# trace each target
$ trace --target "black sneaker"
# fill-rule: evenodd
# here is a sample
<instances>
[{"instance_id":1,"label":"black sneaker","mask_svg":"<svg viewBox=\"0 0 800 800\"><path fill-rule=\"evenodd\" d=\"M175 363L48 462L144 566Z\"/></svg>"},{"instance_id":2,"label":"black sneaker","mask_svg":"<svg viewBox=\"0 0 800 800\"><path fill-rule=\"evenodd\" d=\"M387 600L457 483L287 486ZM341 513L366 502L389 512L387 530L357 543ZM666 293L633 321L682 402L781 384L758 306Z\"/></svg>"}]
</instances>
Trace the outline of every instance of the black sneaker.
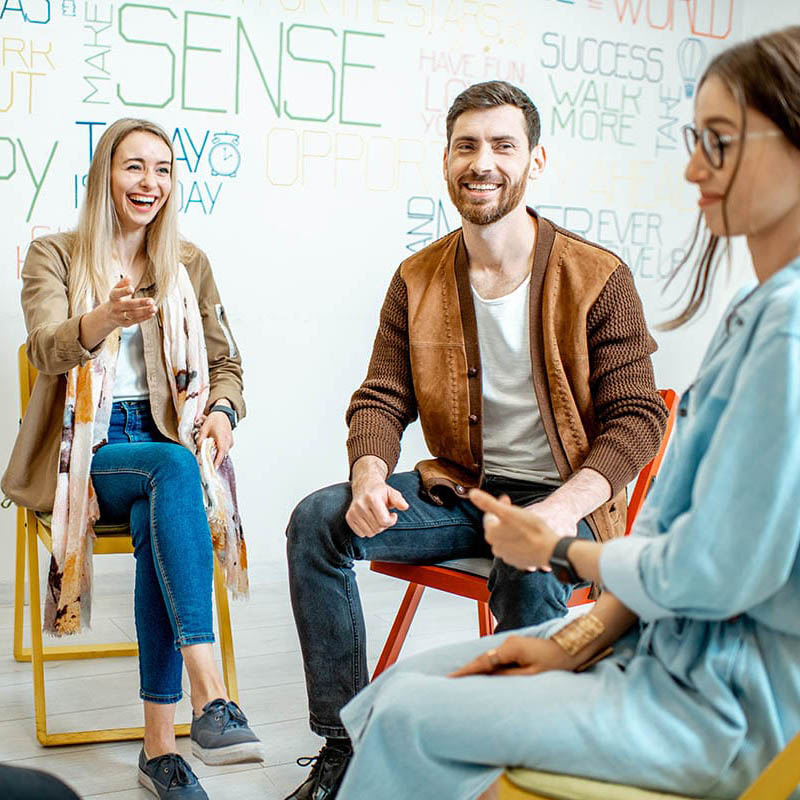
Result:
<instances>
[{"instance_id":1,"label":"black sneaker","mask_svg":"<svg viewBox=\"0 0 800 800\"><path fill-rule=\"evenodd\" d=\"M209 800L207 795L187 762L178 753L170 753L147 760L143 747L139 755L138 772L138 782L161 800Z\"/></svg>"},{"instance_id":2,"label":"black sneaker","mask_svg":"<svg viewBox=\"0 0 800 800\"><path fill-rule=\"evenodd\" d=\"M306 757L297 759L297 764L302 767L312 766L311 772L304 782L293 791L285 800L333 800L336 796L352 754L346 753L338 749L325 745L316 757Z\"/></svg>"},{"instance_id":3,"label":"black sneaker","mask_svg":"<svg viewBox=\"0 0 800 800\"><path fill-rule=\"evenodd\" d=\"M193 754L208 765L218 765L238 763L248 761L264 761L264 755L262 743L250 728L246 717L236 703L219 698L208 703L203 707L201 716L192 718L190 733Z\"/></svg>"}]
</instances>

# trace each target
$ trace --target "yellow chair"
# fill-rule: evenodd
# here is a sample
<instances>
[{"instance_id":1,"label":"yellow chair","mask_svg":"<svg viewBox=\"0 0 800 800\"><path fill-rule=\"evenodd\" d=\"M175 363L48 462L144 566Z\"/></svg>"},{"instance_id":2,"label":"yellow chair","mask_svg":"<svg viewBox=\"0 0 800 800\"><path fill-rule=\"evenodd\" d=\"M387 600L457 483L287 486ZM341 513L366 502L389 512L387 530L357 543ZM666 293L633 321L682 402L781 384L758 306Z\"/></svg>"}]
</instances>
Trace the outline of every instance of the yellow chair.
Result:
<instances>
[{"instance_id":1,"label":"yellow chair","mask_svg":"<svg viewBox=\"0 0 800 800\"><path fill-rule=\"evenodd\" d=\"M699 798L647 790L634 787L582 778L517 768L507 770L500 780L498 800L704 800ZM739 800L785 800L800 783L800 733L798 733L741 795Z\"/></svg>"},{"instance_id":2,"label":"yellow chair","mask_svg":"<svg viewBox=\"0 0 800 800\"><path fill-rule=\"evenodd\" d=\"M14 624L14 656L16 661L32 661L36 734L40 743L45 746L143 739L144 727L135 727L48 733L47 727L44 662L49 661L138 655L138 645L134 642L120 642L105 644L59 645L43 646L39 568L38 541L42 542L50 553L52 547L50 531L45 518L26 508L17 507L17 534ZM222 571L215 557L214 562L214 592L216 600L219 640L225 684L231 699L238 703L238 690L227 592ZM97 525L94 554L134 553L129 530L126 525ZM37 372L28 360L24 345L18 352L21 416L25 414ZM23 647L23 628L26 551L27 550L31 628L31 647ZM189 734L190 724L176 724L175 735L184 736Z\"/></svg>"}]
</instances>

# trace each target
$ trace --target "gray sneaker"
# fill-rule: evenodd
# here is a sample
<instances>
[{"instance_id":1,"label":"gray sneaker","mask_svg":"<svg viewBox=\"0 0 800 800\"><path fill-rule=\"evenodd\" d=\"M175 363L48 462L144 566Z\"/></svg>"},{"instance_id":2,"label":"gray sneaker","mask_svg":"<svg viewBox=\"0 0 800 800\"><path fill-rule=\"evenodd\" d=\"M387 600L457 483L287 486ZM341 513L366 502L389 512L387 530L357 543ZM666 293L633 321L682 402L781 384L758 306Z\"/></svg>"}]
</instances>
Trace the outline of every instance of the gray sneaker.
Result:
<instances>
[{"instance_id":1,"label":"gray sneaker","mask_svg":"<svg viewBox=\"0 0 800 800\"><path fill-rule=\"evenodd\" d=\"M162 800L209 800L207 795L187 762L177 753L166 754L147 760L143 747L139 755L138 772L138 781L154 795Z\"/></svg>"},{"instance_id":2,"label":"gray sneaker","mask_svg":"<svg viewBox=\"0 0 800 800\"><path fill-rule=\"evenodd\" d=\"M200 716L192 719L190 735L193 754L202 760L207 765L218 765L252 761L264 761L264 756L262 744L249 727L246 717L236 703L218 698L205 705Z\"/></svg>"}]
</instances>

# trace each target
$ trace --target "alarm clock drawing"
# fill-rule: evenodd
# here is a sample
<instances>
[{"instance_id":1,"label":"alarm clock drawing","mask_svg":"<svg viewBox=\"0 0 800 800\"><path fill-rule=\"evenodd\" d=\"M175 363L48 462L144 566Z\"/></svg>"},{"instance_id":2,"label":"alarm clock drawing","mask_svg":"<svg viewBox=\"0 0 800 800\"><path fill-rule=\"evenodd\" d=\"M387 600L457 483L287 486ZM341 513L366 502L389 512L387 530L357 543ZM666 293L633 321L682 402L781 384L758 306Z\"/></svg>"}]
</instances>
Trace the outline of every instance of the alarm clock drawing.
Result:
<instances>
[{"instance_id":1,"label":"alarm clock drawing","mask_svg":"<svg viewBox=\"0 0 800 800\"><path fill-rule=\"evenodd\" d=\"M241 163L241 156L238 148L239 136L228 132L221 132L214 135L208 157L212 176L235 177Z\"/></svg>"}]
</instances>

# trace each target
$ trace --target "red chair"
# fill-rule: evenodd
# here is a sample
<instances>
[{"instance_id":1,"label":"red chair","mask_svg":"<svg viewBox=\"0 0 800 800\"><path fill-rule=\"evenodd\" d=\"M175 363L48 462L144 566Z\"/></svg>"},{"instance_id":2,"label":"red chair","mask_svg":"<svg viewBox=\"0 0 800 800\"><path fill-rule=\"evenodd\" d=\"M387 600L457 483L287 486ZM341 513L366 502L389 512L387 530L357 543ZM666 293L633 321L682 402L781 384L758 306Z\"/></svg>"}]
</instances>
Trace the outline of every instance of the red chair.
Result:
<instances>
[{"instance_id":1,"label":"red chair","mask_svg":"<svg viewBox=\"0 0 800 800\"><path fill-rule=\"evenodd\" d=\"M407 581L409 584L373 674L373 679L397 661L426 586L477 601L479 632L481 636L492 634L494 627L494 620L489 609L487 581L493 561L483 558L470 558L449 561L434 565L410 565L379 561L372 561L369 568L375 572ZM627 508L625 536L630 533L635 519L658 472L671 434L679 397L672 389L659 391L667 407L668 413L667 427L659 450L655 456L640 472ZM590 602L590 585L574 590L567 605L576 606Z\"/></svg>"}]
</instances>

